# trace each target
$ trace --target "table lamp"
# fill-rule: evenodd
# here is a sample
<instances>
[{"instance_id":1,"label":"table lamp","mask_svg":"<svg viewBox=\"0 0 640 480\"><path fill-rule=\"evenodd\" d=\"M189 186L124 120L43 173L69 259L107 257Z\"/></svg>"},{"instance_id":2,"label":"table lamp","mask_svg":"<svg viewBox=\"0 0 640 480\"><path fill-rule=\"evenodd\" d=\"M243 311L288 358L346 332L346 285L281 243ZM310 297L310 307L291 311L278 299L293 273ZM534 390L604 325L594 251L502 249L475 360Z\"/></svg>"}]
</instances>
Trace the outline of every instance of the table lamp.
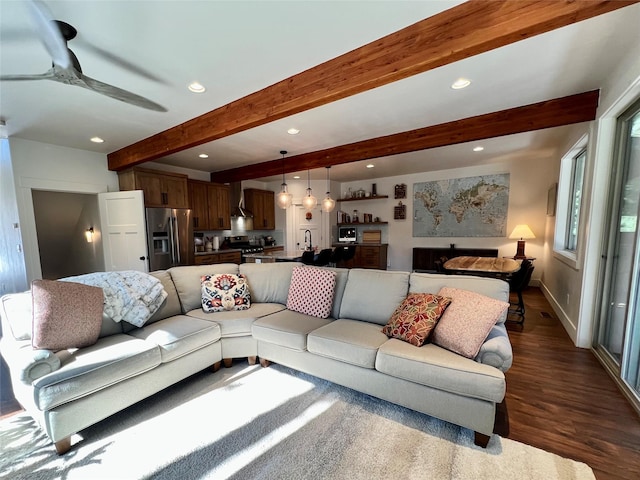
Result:
<instances>
[{"instance_id":1,"label":"table lamp","mask_svg":"<svg viewBox=\"0 0 640 480\"><path fill-rule=\"evenodd\" d=\"M516 259L522 259L526 258L525 251L525 239L531 239L536 237L531 230L528 225L524 224L522 225L517 225L512 232L509 237L511 239L519 239L517 245L517 251L514 257Z\"/></svg>"}]
</instances>

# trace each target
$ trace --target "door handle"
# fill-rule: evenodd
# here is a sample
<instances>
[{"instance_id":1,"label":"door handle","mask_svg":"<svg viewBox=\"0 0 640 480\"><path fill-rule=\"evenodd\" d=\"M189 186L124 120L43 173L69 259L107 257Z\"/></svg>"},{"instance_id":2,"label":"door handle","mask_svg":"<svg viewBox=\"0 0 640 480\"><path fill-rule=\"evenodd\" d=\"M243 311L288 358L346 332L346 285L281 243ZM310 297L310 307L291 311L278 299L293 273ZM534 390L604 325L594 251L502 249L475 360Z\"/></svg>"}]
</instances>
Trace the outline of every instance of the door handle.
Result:
<instances>
[{"instance_id":1,"label":"door handle","mask_svg":"<svg viewBox=\"0 0 640 480\"><path fill-rule=\"evenodd\" d=\"M142 261L146 260L146 257L144 256L139 257L139 260L143 260Z\"/></svg>"}]
</instances>

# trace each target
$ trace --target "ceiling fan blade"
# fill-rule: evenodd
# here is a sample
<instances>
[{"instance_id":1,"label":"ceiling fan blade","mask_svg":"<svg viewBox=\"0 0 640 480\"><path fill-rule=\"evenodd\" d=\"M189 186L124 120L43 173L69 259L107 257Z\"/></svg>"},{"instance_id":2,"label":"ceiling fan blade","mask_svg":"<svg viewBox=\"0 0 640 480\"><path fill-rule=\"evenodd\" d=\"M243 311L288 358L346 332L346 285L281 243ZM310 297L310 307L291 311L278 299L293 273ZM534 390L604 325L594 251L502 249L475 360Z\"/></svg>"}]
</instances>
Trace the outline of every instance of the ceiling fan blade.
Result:
<instances>
[{"instance_id":1,"label":"ceiling fan blade","mask_svg":"<svg viewBox=\"0 0 640 480\"><path fill-rule=\"evenodd\" d=\"M167 112L166 108L141 96L111 85L102 82L91 78L83 74L76 72L81 81L75 84L93 91L130 104L151 110L161 112Z\"/></svg>"},{"instance_id":2,"label":"ceiling fan blade","mask_svg":"<svg viewBox=\"0 0 640 480\"><path fill-rule=\"evenodd\" d=\"M37 30L41 40L52 59L53 64L65 69L71 65L71 60L68 51L66 42L46 5L41 0L31 0L29 3L33 19L36 24Z\"/></svg>"},{"instance_id":3,"label":"ceiling fan blade","mask_svg":"<svg viewBox=\"0 0 640 480\"><path fill-rule=\"evenodd\" d=\"M53 79L55 76L53 69L51 69L45 73L39 74L24 74L8 75L4 75L0 76L0 81L17 81L34 80Z\"/></svg>"},{"instance_id":4,"label":"ceiling fan blade","mask_svg":"<svg viewBox=\"0 0 640 480\"><path fill-rule=\"evenodd\" d=\"M89 50L105 59L111 63L124 69L125 70L142 77L160 84L167 84L166 80L161 78L149 71L135 64L112 52L92 44L80 37L74 41L74 45L81 45L85 50Z\"/></svg>"}]
</instances>

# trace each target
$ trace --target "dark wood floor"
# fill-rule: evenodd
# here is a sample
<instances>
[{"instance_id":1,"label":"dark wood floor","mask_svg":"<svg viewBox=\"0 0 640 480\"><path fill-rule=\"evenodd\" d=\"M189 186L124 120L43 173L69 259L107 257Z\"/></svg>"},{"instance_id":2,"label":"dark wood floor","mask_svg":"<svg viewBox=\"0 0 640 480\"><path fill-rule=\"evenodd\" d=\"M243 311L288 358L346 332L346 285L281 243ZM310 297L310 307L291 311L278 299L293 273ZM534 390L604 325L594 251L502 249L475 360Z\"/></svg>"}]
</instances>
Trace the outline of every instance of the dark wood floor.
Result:
<instances>
[{"instance_id":1,"label":"dark wood floor","mask_svg":"<svg viewBox=\"0 0 640 480\"><path fill-rule=\"evenodd\" d=\"M640 479L640 417L630 405L590 350L576 348L540 290L530 287L525 291L526 320L523 326L508 324L508 330L514 353L514 364L507 374L507 402L510 424L509 438L570 458L587 463L593 469L598 480ZM550 314L550 318L543 317L542 312Z\"/></svg>"},{"instance_id":2,"label":"dark wood floor","mask_svg":"<svg viewBox=\"0 0 640 480\"><path fill-rule=\"evenodd\" d=\"M527 310L524 326L509 324L508 329L514 353L514 365L507 373L507 401L510 423L510 438L590 465L599 480L636 480L640 478L640 418L623 396L590 350L576 348L539 289L530 287L524 294ZM20 406L5 400L0 411L0 417L9 415ZM551 316L542 316L543 311Z\"/></svg>"}]
</instances>

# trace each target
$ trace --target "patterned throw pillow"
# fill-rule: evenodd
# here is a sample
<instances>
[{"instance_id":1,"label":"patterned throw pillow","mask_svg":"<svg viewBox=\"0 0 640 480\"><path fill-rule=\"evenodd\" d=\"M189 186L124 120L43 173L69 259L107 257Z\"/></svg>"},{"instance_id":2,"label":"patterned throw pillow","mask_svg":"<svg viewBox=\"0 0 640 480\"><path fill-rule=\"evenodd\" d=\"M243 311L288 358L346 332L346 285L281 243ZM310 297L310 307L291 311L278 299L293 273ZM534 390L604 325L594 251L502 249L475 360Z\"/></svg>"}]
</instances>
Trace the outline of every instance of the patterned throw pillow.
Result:
<instances>
[{"instance_id":1,"label":"patterned throw pillow","mask_svg":"<svg viewBox=\"0 0 640 480\"><path fill-rule=\"evenodd\" d=\"M333 301L336 282L336 275L333 271L317 268L300 266L293 268L291 281L287 301L287 309L313 316L321 318L327 318L330 314Z\"/></svg>"},{"instance_id":2,"label":"patterned throw pillow","mask_svg":"<svg viewBox=\"0 0 640 480\"><path fill-rule=\"evenodd\" d=\"M451 297L452 301L440 320L433 333L432 342L442 347L469 358L475 358L489 333L501 316L510 305L506 302L485 296L475 292L448 287L443 287L437 295Z\"/></svg>"},{"instance_id":3,"label":"patterned throw pillow","mask_svg":"<svg viewBox=\"0 0 640 480\"><path fill-rule=\"evenodd\" d=\"M428 293L410 293L403 302L396 308L389 321L381 331L389 337L405 341L419 347L423 345L436 325L438 321L451 301L450 298Z\"/></svg>"},{"instance_id":4,"label":"patterned throw pillow","mask_svg":"<svg viewBox=\"0 0 640 480\"><path fill-rule=\"evenodd\" d=\"M250 292L246 277L242 275L228 274L224 273L220 274L206 275L201 277L201 287L202 305L203 311L211 313L229 310L246 310L250 308L251 302Z\"/></svg>"},{"instance_id":5,"label":"patterned throw pillow","mask_svg":"<svg viewBox=\"0 0 640 480\"><path fill-rule=\"evenodd\" d=\"M33 315L32 320L32 346L36 349L44 349L54 351L71 348L80 348L92 345L97 342L101 330L104 298L102 288L75 283L50 280L33 280L32 287Z\"/></svg>"}]
</instances>

